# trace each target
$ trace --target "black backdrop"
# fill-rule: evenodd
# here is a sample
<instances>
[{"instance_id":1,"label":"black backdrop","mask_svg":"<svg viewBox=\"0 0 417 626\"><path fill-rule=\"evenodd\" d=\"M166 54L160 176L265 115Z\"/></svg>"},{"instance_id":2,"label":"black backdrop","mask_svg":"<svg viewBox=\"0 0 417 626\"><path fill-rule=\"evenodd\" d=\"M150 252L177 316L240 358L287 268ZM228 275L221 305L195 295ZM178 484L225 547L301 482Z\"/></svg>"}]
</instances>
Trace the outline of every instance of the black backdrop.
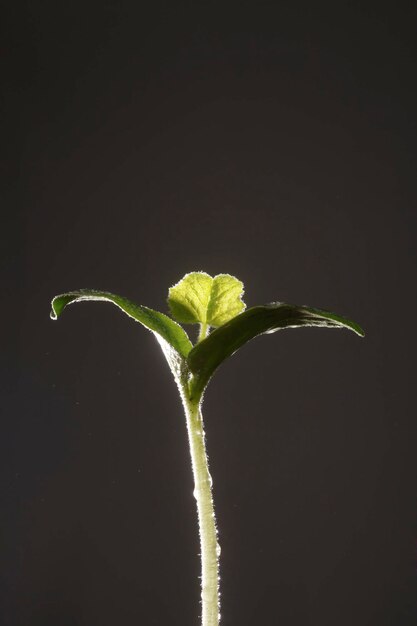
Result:
<instances>
[{"instance_id":1,"label":"black backdrop","mask_svg":"<svg viewBox=\"0 0 417 626\"><path fill-rule=\"evenodd\" d=\"M4 251L1 454L1 625L8 626L198 625L199 609L199 549L184 421L173 381L153 336L109 305L95 303L74 306L55 324L48 317L51 296L78 287L104 288L165 312L167 288L190 270L233 273L245 282L247 305L280 300L332 309L362 323L368 335L363 341L348 332L313 329L288 331L257 339L223 365L211 383L205 400L205 420L222 550L222 625L284 624L288 626L409 626L416 624L417 528L417 431L414 401L415 254L412 227L416 206L415 8L405 2L388 12L357 2L333 2L333 7L284 2L156 2L149 6L141 2L12 2L2 22L3 143L6 148L2 241Z\"/></svg>"}]
</instances>

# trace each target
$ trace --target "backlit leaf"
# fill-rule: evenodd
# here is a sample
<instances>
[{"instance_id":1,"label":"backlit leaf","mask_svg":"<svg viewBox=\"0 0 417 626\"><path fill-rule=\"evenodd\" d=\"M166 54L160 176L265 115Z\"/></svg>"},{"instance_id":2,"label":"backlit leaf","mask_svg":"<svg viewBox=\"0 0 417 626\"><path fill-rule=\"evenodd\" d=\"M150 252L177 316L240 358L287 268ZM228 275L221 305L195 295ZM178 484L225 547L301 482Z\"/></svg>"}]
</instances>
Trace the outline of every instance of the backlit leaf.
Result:
<instances>
[{"instance_id":1,"label":"backlit leaf","mask_svg":"<svg viewBox=\"0 0 417 626\"><path fill-rule=\"evenodd\" d=\"M87 289L82 289L62 294L54 297L51 303L52 309L51 314L51 318L55 320L59 317L65 307L69 304L84 301L103 301L112 303L119 307L122 311L132 318L137 321L163 339L183 357L186 358L192 347L192 345L184 329L167 316L150 308L136 304L123 297L106 292Z\"/></svg>"},{"instance_id":2,"label":"backlit leaf","mask_svg":"<svg viewBox=\"0 0 417 626\"><path fill-rule=\"evenodd\" d=\"M335 328L348 328L360 336L364 336L364 332L357 323L331 312L304 306L297 306L284 303L272 303L267 305L250 308L215 330L205 339L195 346L188 355L188 363L191 371L194 375L193 394L197 395L202 392L216 369L220 364L248 341L261 334L274 332L281 329L308 326Z\"/></svg>"},{"instance_id":3,"label":"backlit leaf","mask_svg":"<svg viewBox=\"0 0 417 626\"><path fill-rule=\"evenodd\" d=\"M243 291L243 283L231 275L225 274L219 274L213 278L204 272L194 272L187 275L169 290L168 302L172 315L178 322L207 324L214 327L220 326L239 314L246 307L241 298Z\"/></svg>"}]
</instances>

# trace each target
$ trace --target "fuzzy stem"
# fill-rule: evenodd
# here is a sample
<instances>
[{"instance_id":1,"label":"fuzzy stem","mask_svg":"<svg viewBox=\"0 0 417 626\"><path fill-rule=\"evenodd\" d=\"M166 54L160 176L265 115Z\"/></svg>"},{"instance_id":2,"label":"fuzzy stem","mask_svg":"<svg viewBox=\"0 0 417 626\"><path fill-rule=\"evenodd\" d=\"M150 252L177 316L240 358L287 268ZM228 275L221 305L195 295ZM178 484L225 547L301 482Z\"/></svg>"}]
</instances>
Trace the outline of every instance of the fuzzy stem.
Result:
<instances>
[{"instance_id":1,"label":"fuzzy stem","mask_svg":"<svg viewBox=\"0 0 417 626\"><path fill-rule=\"evenodd\" d=\"M190 401L184 393L183 402L185 411L195 489L194 494L197 505L201 552L201 588L202 610L202 626L218 626L220 617L219 612L220 605L219 600L219 563L220 547L217 540L217 532L212 493L212 480L209 471L200 401Z\"/></svg>"},{"instance_id":2,"label":"fuzzy stem","mask_svg":"<svg viewBox=\"0 0 417 626\"><path fill-rule=\"evenodd\" d=\"M198 337L197 344L201 342L202 340L206 338L207 334L208 334L209 326L207 323L201 323L200 326L199 336Z\"/></svg>"},{"instance_id":3,"label":"fuzzy stem","mask_svg":"<svg viewBox=\"0 0 417 626\"><path fill-rule=\"evenodd\" d=\"M197 507L201 554L201 574L202 626L218 626L220 618L219 585L219 565L220 547L217 540L217 532L212 493L212 481L209 471L205 442L205 436L201 410L202 398L205 389L193 390L192 379L186 361L165 341L157 337L177 384L185 413L194 482L194 496L196 500ZM208 329L207 325L200 333L205 335Z\"/></svg>"}]
</instances>

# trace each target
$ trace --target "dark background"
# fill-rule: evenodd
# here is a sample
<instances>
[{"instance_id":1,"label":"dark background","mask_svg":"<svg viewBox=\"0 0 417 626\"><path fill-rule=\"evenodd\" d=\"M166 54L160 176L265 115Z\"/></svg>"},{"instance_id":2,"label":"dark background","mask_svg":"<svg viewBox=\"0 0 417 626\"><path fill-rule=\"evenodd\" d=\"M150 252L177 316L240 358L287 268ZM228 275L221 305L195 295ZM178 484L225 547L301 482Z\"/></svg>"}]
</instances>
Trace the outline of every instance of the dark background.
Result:
<instances>
[{"instance_id":1,"label":"dark background","mask_svg":"<svg viewBox=\"0 0 417 626\"><path fill-rule=\"evenodd\" d=\"M70 308L56 324L49 320L49 300L57 293L82 287L110 290L165 312L167 288L191 270L233 273L245 282L248 306L279 300L331 309L356 319L368 332L364 341L347 332L315 329L288 331L255 340L221 367L206 393L205 420L221 542L222 625L282 624L286 626L412 626L417 622L417 430L414 399L415 252L412 227L416 208L415 2L386 11L361 2L312 3L280 2L158 2L148 5L139 2L12 2L3 17L2 58L4 171L2 235L6 274L3 280L1 487L1 626L116 626L150 625L197 626L199 613L199 549L184 419L173 380L153 336L109 305L85 304Z\"/></svg>"}]
</instances>

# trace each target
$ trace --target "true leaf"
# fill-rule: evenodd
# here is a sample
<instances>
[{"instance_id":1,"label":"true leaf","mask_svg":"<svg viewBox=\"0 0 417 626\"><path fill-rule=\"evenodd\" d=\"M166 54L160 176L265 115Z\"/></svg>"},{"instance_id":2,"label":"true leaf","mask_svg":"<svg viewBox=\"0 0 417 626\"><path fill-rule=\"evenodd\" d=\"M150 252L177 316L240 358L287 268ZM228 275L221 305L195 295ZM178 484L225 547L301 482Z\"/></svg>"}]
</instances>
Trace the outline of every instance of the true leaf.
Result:
<instances>
[{"instance_id":1,"label":"true leaf","mask_svg":"<svg viewBox=\"0 0 417 626\"><path fill-rule=\"evenodd\" d=\"M169 290L168 302L172 315L180 323L195 323L206 324L213 327L221 326L240 313L246 307L241 298L243 291L243 283L231 275L221 273L214 278L203 272L191 272Z\"/></svg>"},{"instance_id":2,"label":"true leaf","mask_svg":"<svg viewBox=\"0 0 417 626\"><path fill-rule=\"evenodd\" d=\"M267 305L254 307L247 310L213 331L209 336L194 347L189 354L187 360L191 371L194 375L193 393L201 393L216 369L220 364L248 341L261 334L274 332L284 328L293 328L307 326L312 326L336 328L348 328L360 336L364 336L364 332L359 325L348 319L330 312L304 306L297 306L284 303L272 303Z\"/></svg>"},{"instance_id":3,"label":"true leaf","mask_svg":"<svg viewBox=\"0 0 417 626\"><path fill-rule=\"evenodd\" d=\"M163 339L183 357L186 358L192 347L192 345L184 329L167 316L159 312L144 306L136 304L123 297L106 292L87 289L82 289L55 296L51 303L52 309L51 314L51 318L56 320L68 304L84 301L106 301L114 304L130 317L137 321Z\"/></svg>"},{"instance_id":4,"label":"true leaf","mask_svg":"<svg viewBox=\"0 0 417 626\"><path fill-rule=\"evenodd\" d=\"M213 327L218 327L226 323L245 309L245 305L241 298L243 291L243 283L231 275L225 274L220 274L214 277L212 285L209 303L207 310L207 323Z\"/></svg>"}]
</instances>

